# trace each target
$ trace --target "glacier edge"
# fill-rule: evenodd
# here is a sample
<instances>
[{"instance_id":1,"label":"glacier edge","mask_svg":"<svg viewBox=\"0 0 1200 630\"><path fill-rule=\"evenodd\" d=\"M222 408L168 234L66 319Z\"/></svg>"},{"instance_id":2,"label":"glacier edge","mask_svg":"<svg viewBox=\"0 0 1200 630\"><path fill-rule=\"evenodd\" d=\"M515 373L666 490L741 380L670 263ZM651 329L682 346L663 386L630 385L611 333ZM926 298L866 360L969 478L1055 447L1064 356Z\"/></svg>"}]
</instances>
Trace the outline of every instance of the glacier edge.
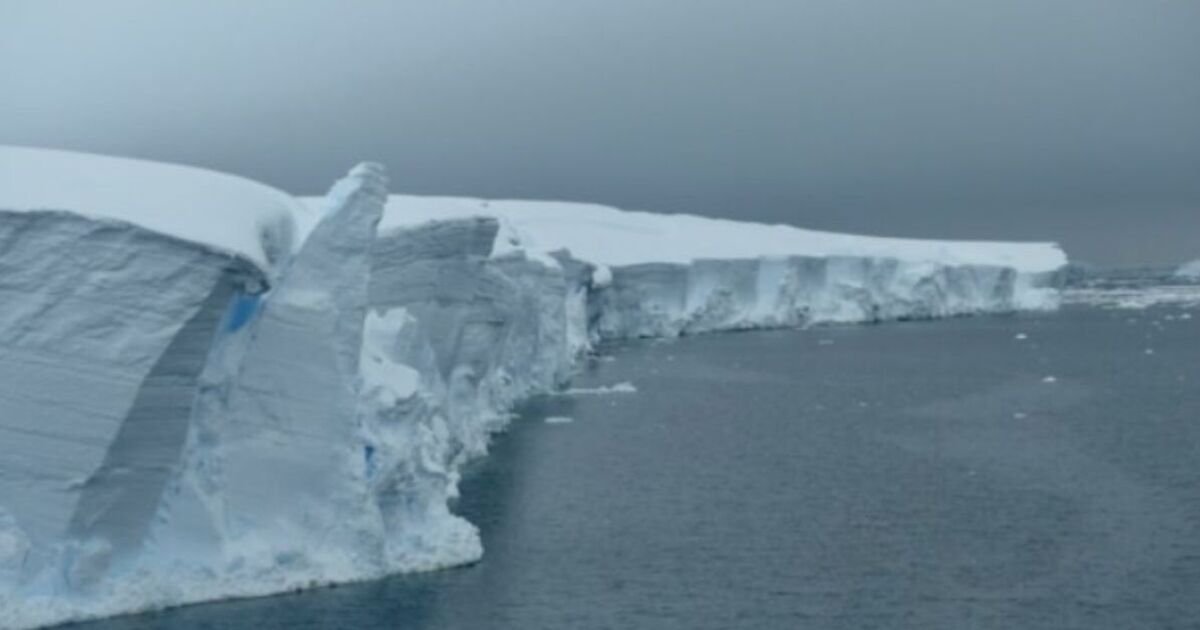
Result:
<instances>
[{"instance_id":1,"label":"glacier edge","mask_svg":"<svg viewBox=\"0 0 1200 630\"><path fill-rule=\"evenodd\" d=\"M783 255L621 262L579 258L544 234L532 236L510 218L486 214L395 223L380 168L360 165L322 199L321 219L273 275L256 266L132 226L115 242L91 235L97 222L70 216L38 228L48 234L39 246L0 248L1 284L27 307L0 314L15 323L0 333L0 374L49 382L74 377L84 393L103 393L99 408L93 395L59 403L50 389L24 396L0 392L0 435L17 436L33 422L56 428L53 436L28 436L0 448L0 626L20 628L225 598L253 596L472 562L484 554L475 527L450 511L464 464L485 454L491 434L505 427L518 400L564 387L580 357L601 340L840 322L875 321L1054 308L1058 302L1054 265L1030 268L869 255ZM104 277L72 257L46 256L66 237L95 249L96 258L113 261ZM30 440L52 439L81 454L70 468L59 459L25 463L17 450L54 451ZM104 311L70 309L75 285L108 288ZM43 465L55 483L18 494L33 465ZM30 234L29 213L11 221L0 215L0 234ZM71 351L97 364L66 371L55 357ZM154 474L128 477L129 461ZM95 375L120 365L109 380Z\"/></svg>"}]
</instances>

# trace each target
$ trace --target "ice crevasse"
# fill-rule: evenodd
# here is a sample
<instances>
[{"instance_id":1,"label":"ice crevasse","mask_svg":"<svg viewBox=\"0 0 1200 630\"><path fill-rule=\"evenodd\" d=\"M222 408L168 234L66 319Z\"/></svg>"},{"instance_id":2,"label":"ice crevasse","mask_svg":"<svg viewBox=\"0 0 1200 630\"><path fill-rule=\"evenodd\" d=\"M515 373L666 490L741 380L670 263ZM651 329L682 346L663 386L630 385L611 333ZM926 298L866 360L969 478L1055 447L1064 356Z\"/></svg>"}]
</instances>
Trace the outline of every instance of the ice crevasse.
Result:
<instances>
[{"instance_id":1,"label":"ice crevasse","mask_svg":"<svg viewBox=\"0 0 1200 630\"><path fill-rule=\"evenodd\" d=\"M21 628L223 598L249 596L471 562L483 554L476 529L449 510L464 463L485 454L490 434L504 427L517 400L564 386L580 356L599 340L726 330L1054 308L1063 253L1053 244L946 242L861 237L689 216L637 213L584 204L390 196L381 167L360 164L321 198L301 199L241 178L180 166L40 149L0 148L0 620L0 628Z\"/></svg>"}]
</instances>

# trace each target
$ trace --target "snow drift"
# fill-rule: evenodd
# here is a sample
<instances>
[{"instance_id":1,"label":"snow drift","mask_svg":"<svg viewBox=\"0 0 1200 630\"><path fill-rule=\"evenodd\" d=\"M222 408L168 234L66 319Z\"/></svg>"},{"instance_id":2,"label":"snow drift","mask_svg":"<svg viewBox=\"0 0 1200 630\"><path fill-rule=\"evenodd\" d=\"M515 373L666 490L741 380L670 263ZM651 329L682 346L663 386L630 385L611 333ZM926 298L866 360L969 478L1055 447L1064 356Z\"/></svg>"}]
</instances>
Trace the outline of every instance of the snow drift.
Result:
<instances>
[{"instance_id":1,"label":"snow drift","mask_svg":"<svg viewBox=\"0 0 1200 630\"><path fill-rule=\"evenodd\" d=\"M227 597L248 596L476 561L483 553L476 528L449 511L463 464L487 452L489 434L504 427L517 400L565 386L579 357L598 339L1054 307L1061 250L1050 244L954 243L848 236L695 217L633 213L589 205L386 196L384 175L375 165L358 166L323 198L302 202L258 184L197 169L31 149L0 149L0 492L0 626L16 628Z\"/></svg>"}]
</instances>

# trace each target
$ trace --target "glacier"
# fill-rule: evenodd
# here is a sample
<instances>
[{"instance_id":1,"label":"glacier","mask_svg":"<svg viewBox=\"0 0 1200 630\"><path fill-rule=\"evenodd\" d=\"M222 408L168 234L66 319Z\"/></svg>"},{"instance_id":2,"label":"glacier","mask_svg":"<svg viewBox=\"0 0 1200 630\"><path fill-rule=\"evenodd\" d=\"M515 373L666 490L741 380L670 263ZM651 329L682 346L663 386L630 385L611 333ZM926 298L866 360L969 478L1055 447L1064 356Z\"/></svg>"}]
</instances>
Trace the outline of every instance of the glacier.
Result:
<instances>
[{"instance_id":1,"label":"glacier","mask_svg":"<svg viewBox=\"0 0 1200 630\"><path fill-rule=\"evenodd\" d=\"M450 511L464 464L486 454L490 436L507 425L514 404L533 395L564 391L581 357L603 340L840 322L864 322L1056 308L1065 256L1055 244L915 240L854 236L691 216L629 212L597 205L389 195L381 166L360 164L321 197L300 199L245 179L187 167L50 150L0 147L0 475L0 627L23 628L223 598L252 596L474 562L484 553L475 527Z\"/></svg>"}]
</instances>

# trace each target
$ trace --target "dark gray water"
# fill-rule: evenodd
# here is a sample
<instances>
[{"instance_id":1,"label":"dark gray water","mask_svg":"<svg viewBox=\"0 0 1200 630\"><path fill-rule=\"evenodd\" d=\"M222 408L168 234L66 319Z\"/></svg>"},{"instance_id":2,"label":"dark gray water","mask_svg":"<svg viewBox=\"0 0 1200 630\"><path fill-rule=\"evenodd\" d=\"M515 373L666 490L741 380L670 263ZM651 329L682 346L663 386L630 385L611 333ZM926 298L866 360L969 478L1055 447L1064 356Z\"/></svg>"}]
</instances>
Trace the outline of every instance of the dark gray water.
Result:
<instances>
[{"instance_id":1,"label":"dark gray water","mask_svg":"<svg viewBox=\"0 0 1200 630\"><path fill-rule=\"evenodd\" d=\"M322 628L478 629L705 628L1121 628L1188 628L1200 626L1200 312L1185 321L1174 308L1113 312L1074 306L1052 316L971 318L952 321L705 336L668 343L635 343L604 349L615 360L594 362L577 386L633 381L639 393L549 398L534 402L468 479L458 510L482 528L486 557L473 567L273 598L213 604L87 625L108 630L243 628L259 630ZM571 424L546 424L547 415L572 417Z\"/></svg>"}]
</instances>

